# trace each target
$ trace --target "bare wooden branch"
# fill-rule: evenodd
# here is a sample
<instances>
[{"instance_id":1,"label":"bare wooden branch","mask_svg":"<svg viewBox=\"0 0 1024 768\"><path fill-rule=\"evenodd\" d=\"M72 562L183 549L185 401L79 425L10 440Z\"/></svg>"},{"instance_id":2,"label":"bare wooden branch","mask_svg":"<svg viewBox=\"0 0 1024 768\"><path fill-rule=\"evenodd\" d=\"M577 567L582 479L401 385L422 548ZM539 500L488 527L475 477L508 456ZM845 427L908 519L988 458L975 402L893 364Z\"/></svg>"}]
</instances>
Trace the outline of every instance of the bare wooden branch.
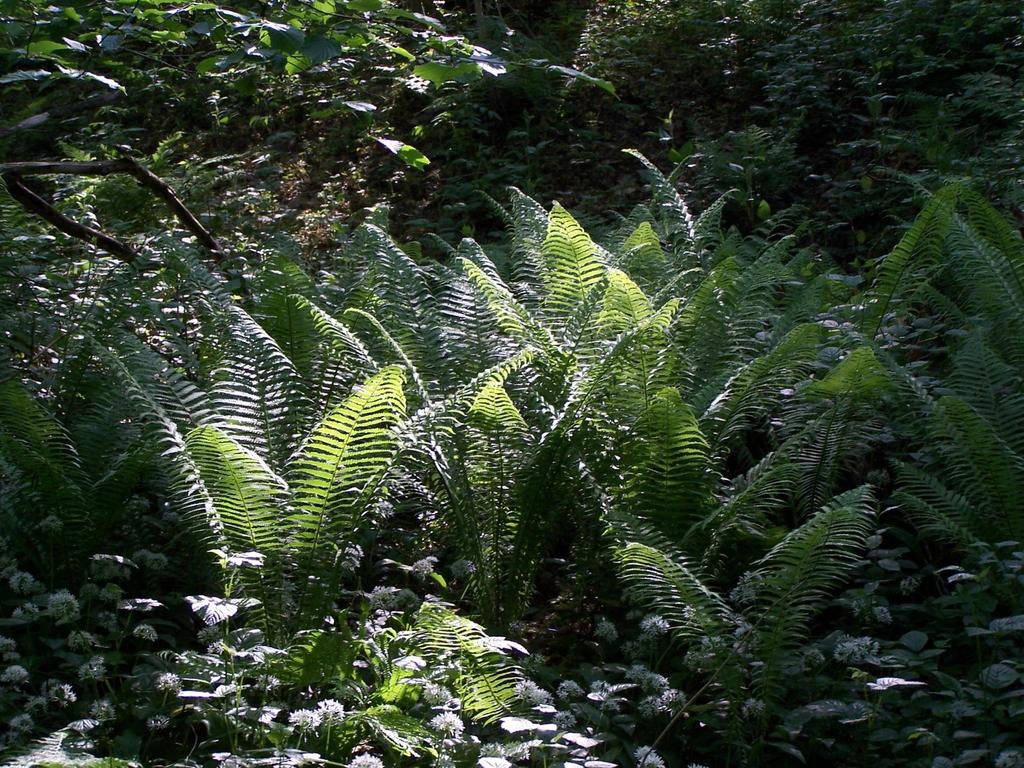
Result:
<instances>
[{"instance_id":1,"label":"bare wooden branch","mask_svg":"<svg viewBox=\"0 0 1024 768\"><path fill-rule=\"evenodd\" d=\"M49 108L45 111L31 116L13 125L0 128L0 138L22 131L33 129L51 120L60 119L84 111L110 103L120 97L121 92L111 90L83 100L69 104L56 106Z\"/></svg>"},{"instance_id":2,"label":"bare wooden branch","mask_svg":"<svg viewBox=\"0 0 1024 768\"><path fill-rule=\"evenodd\" d=\"M13 173L3 173L2 177L12 198L16 200L25 210L42 218L59 230L72 237L90 243L127 262L132 263L138 258L138 254L126 244L103 232L70 219L25 186L19 176Z\"/></svg>"},{"instance_id":3,"label":"bare wooden branch","mask_svg":"<svg viewBox=\"0 0 1024 768\"><path fill-rule=\"evenodd\" d=\"M69 161L45 161L0 163L0 175L17 179L26 175L96 175L103 176L121 173L133 176L139 183L160 198L181 222L214 257L218 261L224 256L224 250L213 236L181 201L171 187L133 158L126 157L110 160L77 162ZM43 201L21 185L23 189L52 211L53 207ZM52 219L45 216L37 210L31 210L52 223Z\"/></svg>"}]
</instances>

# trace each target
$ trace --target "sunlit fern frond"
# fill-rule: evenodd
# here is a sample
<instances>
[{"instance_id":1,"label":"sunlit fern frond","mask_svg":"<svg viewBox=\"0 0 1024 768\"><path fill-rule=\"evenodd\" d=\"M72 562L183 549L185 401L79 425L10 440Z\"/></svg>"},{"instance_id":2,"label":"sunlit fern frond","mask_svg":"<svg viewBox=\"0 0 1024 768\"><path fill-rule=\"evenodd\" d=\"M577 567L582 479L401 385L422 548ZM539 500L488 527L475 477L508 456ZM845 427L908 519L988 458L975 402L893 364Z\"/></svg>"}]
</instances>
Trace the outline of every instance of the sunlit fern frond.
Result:
<instances>
[{"instance_id":1,"label":"sunlit fern frond","mask_svg":"<svg viewBox=\"0 0 1024 768\"><path fill-rule=\"evenodd\" d=\"M474 719L486 723L494 722L502 716L515 713L522 706L517 700L517 688L524 678L518 666L512 662L509 653L513 648L522 652L522 648L499 637L492 637L479 625L439 605L424 603L416 617L413 629L414 645L437 660L459 658L459 673L454 685L456 694L460 697L464 710Z\"/></svg>"},{"instance_id":2,"label":"sunlit fern frond","mask_svg":"<svg viewBox=\"0 0 1024 768\"><path fill-rule=\"evenodd\" d=\"M381 484L397 452L396 427L405 416L404 375L401 368L392 365L378 372L329 413L310 433L288 467L288 479L293 495L293 508L287 524L292 533L291 544L305 576L332 575L335 553L375 519L374 503L382 490Z\"/></svg>"}]
</instances>

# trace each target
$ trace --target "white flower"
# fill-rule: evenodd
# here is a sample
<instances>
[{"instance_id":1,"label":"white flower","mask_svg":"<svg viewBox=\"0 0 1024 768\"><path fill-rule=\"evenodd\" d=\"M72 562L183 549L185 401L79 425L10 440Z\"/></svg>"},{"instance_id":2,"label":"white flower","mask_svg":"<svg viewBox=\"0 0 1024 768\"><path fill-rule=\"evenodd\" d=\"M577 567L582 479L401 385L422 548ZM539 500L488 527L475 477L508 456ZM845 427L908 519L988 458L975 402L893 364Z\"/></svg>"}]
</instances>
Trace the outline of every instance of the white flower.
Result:
<instances>
[{"instance_id":1,"label":"white flower","mask_svg":"<svg viewBox=\"0 0 1024 768\"><path fill-rule=\"evenodd\" d=\"M135 627L132 633L134 637L145 641L152 642L158 640L158 635L155 629L150 624L141 623Z\"/></svg>"},{"instance_id":2,"label":"white flower","mask_svg":"<svg viewBox=\"0 0 1024 768\"><path fill-rule=\"evenodd\" d=\"M745 572L739 579L736 585L730 593L730 598L736 603L740 605L751 604L756 597L759 584L761 577L750 572Z\"/></svg>"},{"instance_id":3,"label":"white flower","mask_svg":"<svg viewBox=\"0 0 1024 768\"><path fill-rule=\"evenodd\" d=\"M14 571L8 578L8 583L11 589L17 594L28 595L42 591L43 587L31 574L21 571Z\"/></svg>"},{"instance_id":4,"label":"white flower","mask_svg":"<svg viewBox=\"0 0 1024 768\"><path fill-rule=\"evenodd\" d=\"M654 696L648 696L638 701L637 708L637 712L643 719L651 719L657 717L662 711L661 701L660 697Z\"/></svg>"},{"instance_id":5,"label":"white flower","mask_svg":"<svg viewBox=\"0 0 1024 768\"><path fill-rule=\"evenodd\" d=\"M765 702L761 700L752 698L747 698L742 705L742 713L745 718L750 719L756 719L760 718L764 715L766 708Z\"/></svg>"},{"instance_id":6,"label":"white flower","mask_svg":"<svg viewBox=\"0 0 1024 768\"><path fill-rule=\"evenodd\" d=\"M385 610L390 610L396 607L398 602L398 589L393 587L383 586L377 586L367 596L371 607L377 608Z\"/></svg>"},{"instance_id":7,"label":"white flower","mask_svg":"<svg viewBox=\"0 0 1024 768\"><path fill-rule=\"evenodd\" d=\"M634 758L638 768L665 768L666 764L664 760L659 754L649 747L638 747L634 752Z\"/></svg>"},{"instance_id":8,"label":"white flower","mask_svg":"<svg viewBox=\"0 0 1024 768\"><path fill-rule=\"evenodd\" d=\"M681 690L670 688L661 693L659 700L662 707L666 709L672 709L675 705L684 701L684 696Z\"/></svg>"},{"instance_id":9,"label":"white flower","mask_svg":"<svg viewBox=\"0 0 1024 768\"><path fill-rule=\"evenodd\" d=\"M457 739L461 736L465 728L465 724L459 716L452 712L442 712L430 720L429 724L431 728L439 732L449 738Z\"/></svg>"},{"instance_id":10,"label":"white flower","mask_svg":"<svg viewBox=\"0 0 1024 768\"><path fill-rule=\"evenodd\" d=\"M837 643L832 654L836 661L851 664L861 664L873 661L879 652L879 643L871 637L852 637L848 635L843 635Z\"/></svg>"},{"instance_id":11,"label":"white flower","mask_svg":"<svg viewBox=\"0 0 1024 768\"><path fill-rule=\"evenodd\" d=\"M302 731L314 730L319 727L322 721L321 715L316 711L309 709L299 709L289 714L289 723L299 730Z\"/></svg>"},{"instance_id":12,"label":"white flower","mask_svg":"<svg viewBox=\"0 0 1024 768\"><path fill-rule=\"evenodd\" d=\"M94 656L78 667L78 674L80 679L87 681L93 681L102 679L106 674L106 668L104 659L99 656Z\"/></svg>"},{"instance_id":13,"label":"white flower","mask_svg":"<svg viewBox=\"0 0 1024 768\"><path fill-rule=\"evenodd\" d=\"M97 644L97 639L93 634L83 631L77 630L71 632L68 636L67 642L69 649L75 652L81 652L89 650Z\"/></svg>"},{"instance_id":14,"label":"white flower","mask_svg":"<svg viewBox=\"0 0 1024 768\"><path fill-rule=\"evenodd\" d=\"M35 603L27 602L17 607L12 612L12 618L22 618L34 616L40 613L40 608Z\"/></svg>"},{"instance_id":15,"label":"white flower","mask_svg":"<svg viewBox=\"0 0 1024 768\"><path fill-rule=\"evenodd\" d=\"M594 636L607 643L614 643L619 637L618 631L613 623L606 618L602 617L595 622L594 629Z\"/></svg>"},{"instance_id":16,"label":"white flower","mask_svg":"<svg viewBox=\"0 0 1024 768\"><path fill-rule=\"evenodd\" d=\"M107 583L100 591L98 598L102 601L115 604L121 601L125 591L118 585L113 583Z\"/></svg>"},{"instance_id":17,"label":"white flower","mask_svg":"<svg viewBox=\"0 0 1024 768\"><path fill-rule=\"evenodd\" d=\"M877 606L873 608L872 614L875 621L880 624L891 624L892 618L889 608L882 606Z\"/></svg>"},{"instance_id":18,"label":"white flower","mask_svg":"<svg viewBox=\"0 0 1024 768\"><path fill-rule=\"evenodd\" d=\"M49 700L59 708L66 708L77 701L77 695L71 685L57 681L49 681L45 687L46 694Z\"/></svg>"},{"instance_id":19,"label":"white flower","mask_svg":"<svg viewBox=\"0 0 1024 768\"><path fill-rule=\"evenodd\" d=\"M532 707L550 704L552 700L551 694L541 688L532 681L528 680L523 680L516 684L516 692L520 699Z\"/></svg>"},{"instance_id":20,"label":"white flower","mask_svg":"<svg viewBox=\"0 0 1024 768\"><path fill-rule=\"evenodd\" d=\"M422 687L424 702L431 706L441 706L449 704L455 696L446 687L432 681L426 681Z\"/></svg>"},{"instance_id":21,"label":"white flower","mask_svg":"<svg viewBox=\"0 0 1024 768\"><path fill-rule=\"evenodd\" d=\"M564 680L558 686L556 692L558 698L564 700L568 700L580 698L584 695L584 691L579 684L572 680Z\"/></svg>"},{"instance_id":22,"label":"white flower","mask_svg":"<svg viewBox=\"0 0 1024 768\"><path fill-rule=\"evenodd\" d=\"M11 731L17 733L22 733L30 731L34 728L34 722L32 717L27 714L19 714L8 721Z\"/></svg>"},{"instance_id":23,"label":"white flower","mask_svg":"<svg viewBox=\"0 0 1024 768\"><path fill-rule=\"evenodd\" d=\"M411 566L411 570L414 575L422 579L428 578L434 572L434 568L437 561L436 557L430 556L417 561Z\"/></svg>"},{"instance_id":24,"label":"white flower","mask_svg":"<svg viewBox=\"0 0 1024 768\"><path fill-rule=\"evenodd\" d=\"M568 731L576 727L577 723L577 719L573 713L565 711L559 711L554 714L553 719L555 725L562 731Z\"/></svg>"},{"instance_id":25,"label":"white flower","mask_svg":"<svg viewBox=\"0 0 1024 768\"><path fill-rule=\"evenodd\" d=\"M0 675L0 683L12 685L19 685L29 679L29 674L25 667L15 664L8 666Z\"/></svg>"},{"instance_id":26,"label":"white flower","mask_svg":"<svg viewBox=\"0 0 1024 768\"><path fill-rule=\"evenodd\" d=\"M104 721L114 719L116 715L115 709L112 703L106 699L102 699L94 702L90 708L90 715L95 719L99 721Z\"/></svg>"},{"instance_id":27,"label":"white flower","mask_svg":"<svg viewBox=\"0 0 1024 768\"><path fill-rule=\"evenodd\" d=\"M342 722L345 716L345 710L343 705L339 702L333 699L325 699L317 704L316 710L320 717L323 725L328 726L338 725Z\"/></svg>"},{"instance_id":28,"label":"white flower","mask_svg":"<svg viewBox=\"0 0 1024 768\"><path fill-rule=\"evenodd\" d=\"M180 693L181 687L181 679L177 674L170 672L166 672L158 675L155 682L155 686L158 691L174 694Z\"/></svg>"},{"instance_id":29,"label":"white flower","mask_svg":"<svg viewBox=\"0 0 1024 768\"><path fill-rule=\"evenodd\" d=\"M640 623L641 634L648 639L654 639L662 636L669 631L669 623L662 617L656 614L652 614L645 617Z\"/></svg>"},{"instance_id":30,"label":"white flower","mask_svg":"<svg viewBox=\"0 0 1024 768\"><path fill-rule=\"evenodd\" d=\"M372 754L365 753L355 756L349 763L347 768L384 768L384 763L380 758Z\"/></svg>"},{"instance_id":31,"label":"white flower","mask_svg":"<svg viewBox=\"0 0 1024 768\"><path fill-rule=\"evenodd\" d=\"M151 731L159 731L166 730L170 725L170 719L168 716L161 714L157 714L148 718L146 722L146 727Z\"/></svg>"},{"instance_id":32,"label":"white flower","mask_svg":"<svg viewBox=\"0 0 1024 768\"><path fill-rule=\"evenodd\" d=\"M1024 753L1016 749L1007 749L999 753L995 760L995 768L1024 768Z\"/></svg>"},{"instance_id":33,"label":"white flower","mask_svg":"<svg viewBox=\"0 0 1024 768\"><path fill-rule=\"evenodd\" d=\"M694 763L690 763L687 768L707 768L709 767L703 764Z\"/></svg>"},{"instance_id":34,"label":"white flower","mask_svg":"<svg viewBox=\"0 0 1024 768\"><path fill-rule=\"evenodd\" d=\"M0 653L4 654L13 653L17 651L17 645L16 641L9 637L0 635Z\"/></svg>"}]
</instances>

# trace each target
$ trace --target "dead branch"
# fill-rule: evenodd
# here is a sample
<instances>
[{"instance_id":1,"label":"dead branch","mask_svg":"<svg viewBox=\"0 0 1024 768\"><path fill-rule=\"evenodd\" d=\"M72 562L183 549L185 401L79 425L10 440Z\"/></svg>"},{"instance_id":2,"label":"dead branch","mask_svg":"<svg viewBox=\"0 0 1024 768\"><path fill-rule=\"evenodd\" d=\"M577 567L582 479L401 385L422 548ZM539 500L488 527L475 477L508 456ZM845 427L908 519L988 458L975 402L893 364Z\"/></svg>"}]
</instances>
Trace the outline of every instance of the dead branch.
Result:
<instances>
[{"instance_id":1,"label":"dead branch","mask_svg":"<svg viewBox=\"0 0 1024 768\"><path fill-rule=\"evenodd\" d=\"M7 183L13 197L28 211L40 216L70 236L93 243L116 256L130 260L136 258L134 251L110 236L99 231L73 221L57 211L53 206L28 189L20 180L23 175L96 175L103 176L121 173L131 175L141 185L159 197L180 221L218 261L224 256L221 245L181 201L171 187L133 158L125 157L111 160L76 162L52 161L0 163L0 174Z\"/></svg>"},{"instance_id":2,"label":"dead branch","mask_svg":"<svg viewBox=\"0 0 1024 768\"><path fill-rule=\"evenodd\" d=\"M40 217L65 234L92 244L130 263L134 262L139 255L124 243L103 232L70 219L25 186L18 175L11 173L1 175L11 196L27 211Z\"/></svg>"}]
</instances>

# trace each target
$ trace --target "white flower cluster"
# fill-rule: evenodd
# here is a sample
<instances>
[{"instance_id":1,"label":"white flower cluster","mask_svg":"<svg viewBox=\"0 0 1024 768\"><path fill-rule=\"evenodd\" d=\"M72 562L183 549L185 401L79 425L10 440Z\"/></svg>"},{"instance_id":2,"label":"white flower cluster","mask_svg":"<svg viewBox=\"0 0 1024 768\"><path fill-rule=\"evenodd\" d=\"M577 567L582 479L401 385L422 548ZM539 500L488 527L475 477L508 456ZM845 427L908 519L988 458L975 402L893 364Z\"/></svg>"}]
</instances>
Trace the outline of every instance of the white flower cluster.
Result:
<instances>
[{"instance_id":1,"label":"white flower cluster","mask_svg":"<svg viewBox=\"0 0 1024 768\"><path fill-rule=\"evenodd\" d=\"M37 594L44 589L43 585L36 580L30 573L14 570L7 576L8 584L12 591L18 594L27 595Z\"/></svg>"},{"instance_id":2,"label":"white flower cluster","mask_svg":"<svg viewBox=\"0 0 1024 768\"><path fill-rule=\"evenodd\" d=\"M596 638L610 644L618 641L619 633L615 626L611 621L604 617L600 617L595 623L594 628L594 634Z\"/></svg>"},{"instance_id":3,"label":"white flower cluster","mask_svg":"<svg viewBox=\"0 0 1024 768\"><path fill-rule=\"evenodd\" d=\"M97 645L97 638L92 634L87 631L76 630L69 633L67 641L68 647L71 651L81 653L89 650Z\"/></svg>"},{"instance_id":4,"label":"white flower cluster","mask_svg":"<svg viewBox=\"0 0 1024 768\"><path fill-rule=\"evenodd\" d=\"M1024 753L1016 749L1006 749L999 753L995 760L995 768L1024 768Z\"/></svg>"},{"instance_id":5,"label":"white flower cluster","mask_svg":"<svg viewBox=\"0 0 1024 768\"><path fill-rule=\"evenodd\" d=\"M762 718L766 710L766 705L764 701L759 699L749 698L744 701L742 708L742 713L744 718L751 720L756 720Z\"/></svg>"},{"instance_id":6,"label":"white flower cluster","mask_svg":"<svg viewBox=\"0 0 1024 768\"><path fill-rule=\"evenodd\" d=\"M176 674L172 672L166 672L158 675L155 682L155 688L159 691L170 694L176 694L180 692L182 687L180 677Z\"/></svg>"},{"instance_id":7,"label":"white flower cluster","mask_svg":"<svg viewBox=\"0 0 1024 768\"><path fill-rule=\"evenodd\" d=\"M312 731L324 726L328 727L340 724L345 716L344 706L339 702L333 699L328 699L318 703L315 709L300 709L289 713L289 724L293 726L300 731Z\"/></svg>"},{"instance_id":8,"label":"white flower cluster","mask_svg":"<svg viewBox=\"0 0 1024 768\"><path fill-rule=\"evenodd\" d=\"M661 714L669 712L683 700L683 693L677 689L669 688L659 694L654 694L646 696L637 703L637 711L640 716L646 719L654 718Z\"/></svg>"},{"instance_id":9,"label":"white flower cluster","mask_svg":"<svg viewBox=\"0 0 1024 768\"><path fill-rule=\"evenodd\" d=\"M9 637L0 635L0 655L4 661L15 661L21 657L17 650L17 645L16 641Z\"/></svg>"},{"instance_id":10,"label":"white flower cluster","mask_svg":"<svg viewBox=\"0 0 1024 768\"><path fill-rule=\"evenodd\" d=\"M330 727L340 724L346 715L344 706L336 700L332 699L325 699L317 704L316 711L320 716L322 725Z\"/></svg>"},{"instance_id":11,"label":"white flower cluster","mask_svg":"<svg viewBox=\"0 0 1024 768\"><path fill-rule=\"evenodd\" d=\"M917 590L921 582L920 578L912 576L908 576L903 578L900 582L900 591L904 596L908 596Z\"/></svg>"},{"instance_id":12,"label":"white flower cluster","mask_svg":"<svg viewBox=\"0 0 1024 768\"><path fill-rule=\"evenodd\" d=\"M644 692L649 694L660 693L669 687L669 682L667 678L650 670L642 664L633 664L626 671L625 675L627 679L641 686Z\"/></svg>"},{"instance_id":13,"label":"white flower cluster","mask_svg":"<svg viewBox=\"0 0 1024 768\"><path fill-rule=\"evenodd\" d=\"M892 623L892 617L889 608L884 606L875 606L872 611L872 617L874 621L880 624L887 625Z\"/></svg>"},{"instance_id":14,"label":"white flower cluster","mask_svg":"<svg viewBox=\"0 0 1024 768\"><path fill-rule=\"evenodd\" d=\"M348 763L348 768L384 768L384 762L378 757L369 753L364 753L356 756Z\"/></svg>"},{"instance_id":15,"label":"white flower cluster","mask_svg":"<svg viewBox=\"0 0 1024 768\"><path fill-rule=\"evenodd\" d=\"M859 637L854 637L844 634L834 647L833 656L836 661L849 664L862 664L874 661L879 653L879 642L870 637L865 636Z\"/></svg>"},{"instance_id":16,"label":"white flower cluster","mask_svg":"<svg viewBox=\"0 0 1024 768\"><path fill-rule=\"evenodd\" d=\"M315 710L309 709L299 709L290 713L288 719L288 723L300 731L311 731L317 729L321 723L321 716Z\"/></svg>"},{"instance_id":17,"label":"white flower cluster","mask_svg":"<svg viewBox=\"0 0 1024 768\"><path fill-rule=\"evenodd\" d=\"M730 593L731 600L739 605L747 605L752 603L756 597L761 578L753 573L747 571L739 579L736 585Z\"/></svg>"},{"instance_id":18,"label":"white flower cluster","mask_svg":"<svg viewBox=\"0 0 1024 768\"><path fill-rule=\"evenodd\" d=\"M556 696L562 700L569 700L582 698L584 694L584 690L579 684L572 680L565 680L560 683L556 690Z\"/></svg>"},{"instance_id":19,"label":"white flower cluster","mask_svg":"<svg viewBox=\"0 0 1024 768\"><path fill-rule=\"evenodd\" d=\"M468 560L459 560L450 565L450 571L454 579L462 579L467 577L476 572L477 569L475 564Z\"/></svg>"},{"instance_id":20,"label":"white flower cluster","mask_svg":"<svg viewBox=\"0 0 1024 768\"><path fill-rule=\"evenodd\" d=\"M78 675L81 680L86 681L97 681L103 679L106 674L106 665L104 659L99 656L94 656L78 667Z\"/></svg>"},{"instance_id":21,"label":"white flower cluster","mask_svg":"<svg viewBox=\"0 0 1024 768\"><path fill-rule=\"evenodd\" d=\"M440 733L447 738L456 739L461 737L465 729L465 725L462 719L458 715L453 712L442 712L430 720L429 724L432 729Z\"/></svg>"},{"instance_id":22,"label":"white flower cluster","mask_svg":"<svg viewBox=\"0 0 1024 768\"><path fill-rule=\"evenodd\" d=\"M665 768L666 764L663 758L655 751L651 748L642 746L635 749L633 755L638 768Z\"/></svg>"},{"instance_id":23,"label":"white flower cluster","mask_svg":"<svg viewBox=\"0 0 1024 768\"><path fill-rule=\"evenodd\" d=\"M726 648L726 643L721 637L701 637L698 644L688 650L684 658L684 664L690 669L697 672L706 671L713 665L718 657Z\"/></svg>"},{"instance_id":24,"label":"white flower cluster","mask_svg":"<svg viewBox=\"0 0 1024 768\"><path fill-rule=\"evenodd\" d=\"M29 674L26 668L20 665L13 664L6 667L0 675L0 683L8 685L16 686L21 684L28 680Z\"/></svg>"},{"instance_id":25,"label":"white flower cluster","mask_svg":"<svg viewBox=\"0 0 1024 768\"><path fill-rule=\"evenodd\" d=\"M577 719L573 713L565 711L559 711L554 714L553 721L556 726L559 730L566 731L574 729L577 725Z\"/></svg>"},{"instance_id":26,"label":"white flower cluster","mask_svg":"<svg viewBox=\"0 0 1024 768\"><path fill-rule=\"evenodd\" d=\"M48 680L42 688L42 693L48 702L59 709L63 709L75 703L78 697L74 689L70 684L64 683L58 680Z\"/></svg>"},{"instance_id":27,"label":"white flower cluster","mask_svg":"<svg viewBox=\"0 0 1024 768\"><path fill-rule=\"evenodd\" d=\"M442 706L449 705L455 697L449 689L438 683L431 681L427 681L422 685L423 699L428 706Z\"/></svg>"},{"instance_id":28,"label":"white flower cluster","mask_svg":"<svg viewBox=\"0 0 1024 768\"><path fill-rule=\"evenodd\" d=\"M516 693L518 697L531 707L537 706L548 705L552 703L552 697L550 693L544 690L532 681L527 679L519 681L516 686Z\"/></svg>"},{"instance_id":29,"label":"white flower cluster","mask_svg":"<svg viewBox=\"0 0 1024 768\"><path fill-rule=\"evenodd\" d=\"M395 587L383 586L377 586L367 596L370 606L373 608L384 610L394 610L398 605L399 599L398 594L399 590Z\"/></svg>"},{"instance_id":30,"label":"white flower cluster","mask_svg":"<svg viewBox=\"0 0 1024 768\"><path fill-rule=\"evenodd\" d=\"M148 718L146 722L146 727L151 731L156 732L166 730L170 725L170 719L167 715L157 714Z\"/></svg>"},{"instance_id":31,"label":"white flower cluster","mask_svg":"<svg viewBox=\"0 0 1024 768\"><path fill-rule=\"evenodd\" d=\"M102 699L94 702L90 708L90 715L96 720L101 722L114 719L116 716L116 711L112 703L106 699Z\"/></svg>"},{"instance_id":32,"label":"white flower cluster","mask_svg":"<svg viewBox=\"0 0 1024 768\"><path fill-rule=\"evenodd\" d=\"M35 724L33 718L27 714L19 714L8 721L10 729L13 733L22 734L32 730Z\"/></svg>"},{"instance_id":33,"label":"white flower cluster","mask_svg":"<svg viewBox=\"0 0 1024 768\"><path fill-rule=\"evenodd\" d=\"M140 623L133 630L132 635L136 638L148 642L154 642L158 639L158 635L155 629L150 624Z\"/></svg>"},{"instance_id":34,"label":"white flower cluster","mask_svg":"<svg viewBox=\"0 0 1024 768\"><path fill-rule=\"evenodd\" d=\"M437 561L437 557L429 556L415 562L411 567L412 573L419 578L424 579L428 578L434 571Z\"/></svg>"}]
</instances>

